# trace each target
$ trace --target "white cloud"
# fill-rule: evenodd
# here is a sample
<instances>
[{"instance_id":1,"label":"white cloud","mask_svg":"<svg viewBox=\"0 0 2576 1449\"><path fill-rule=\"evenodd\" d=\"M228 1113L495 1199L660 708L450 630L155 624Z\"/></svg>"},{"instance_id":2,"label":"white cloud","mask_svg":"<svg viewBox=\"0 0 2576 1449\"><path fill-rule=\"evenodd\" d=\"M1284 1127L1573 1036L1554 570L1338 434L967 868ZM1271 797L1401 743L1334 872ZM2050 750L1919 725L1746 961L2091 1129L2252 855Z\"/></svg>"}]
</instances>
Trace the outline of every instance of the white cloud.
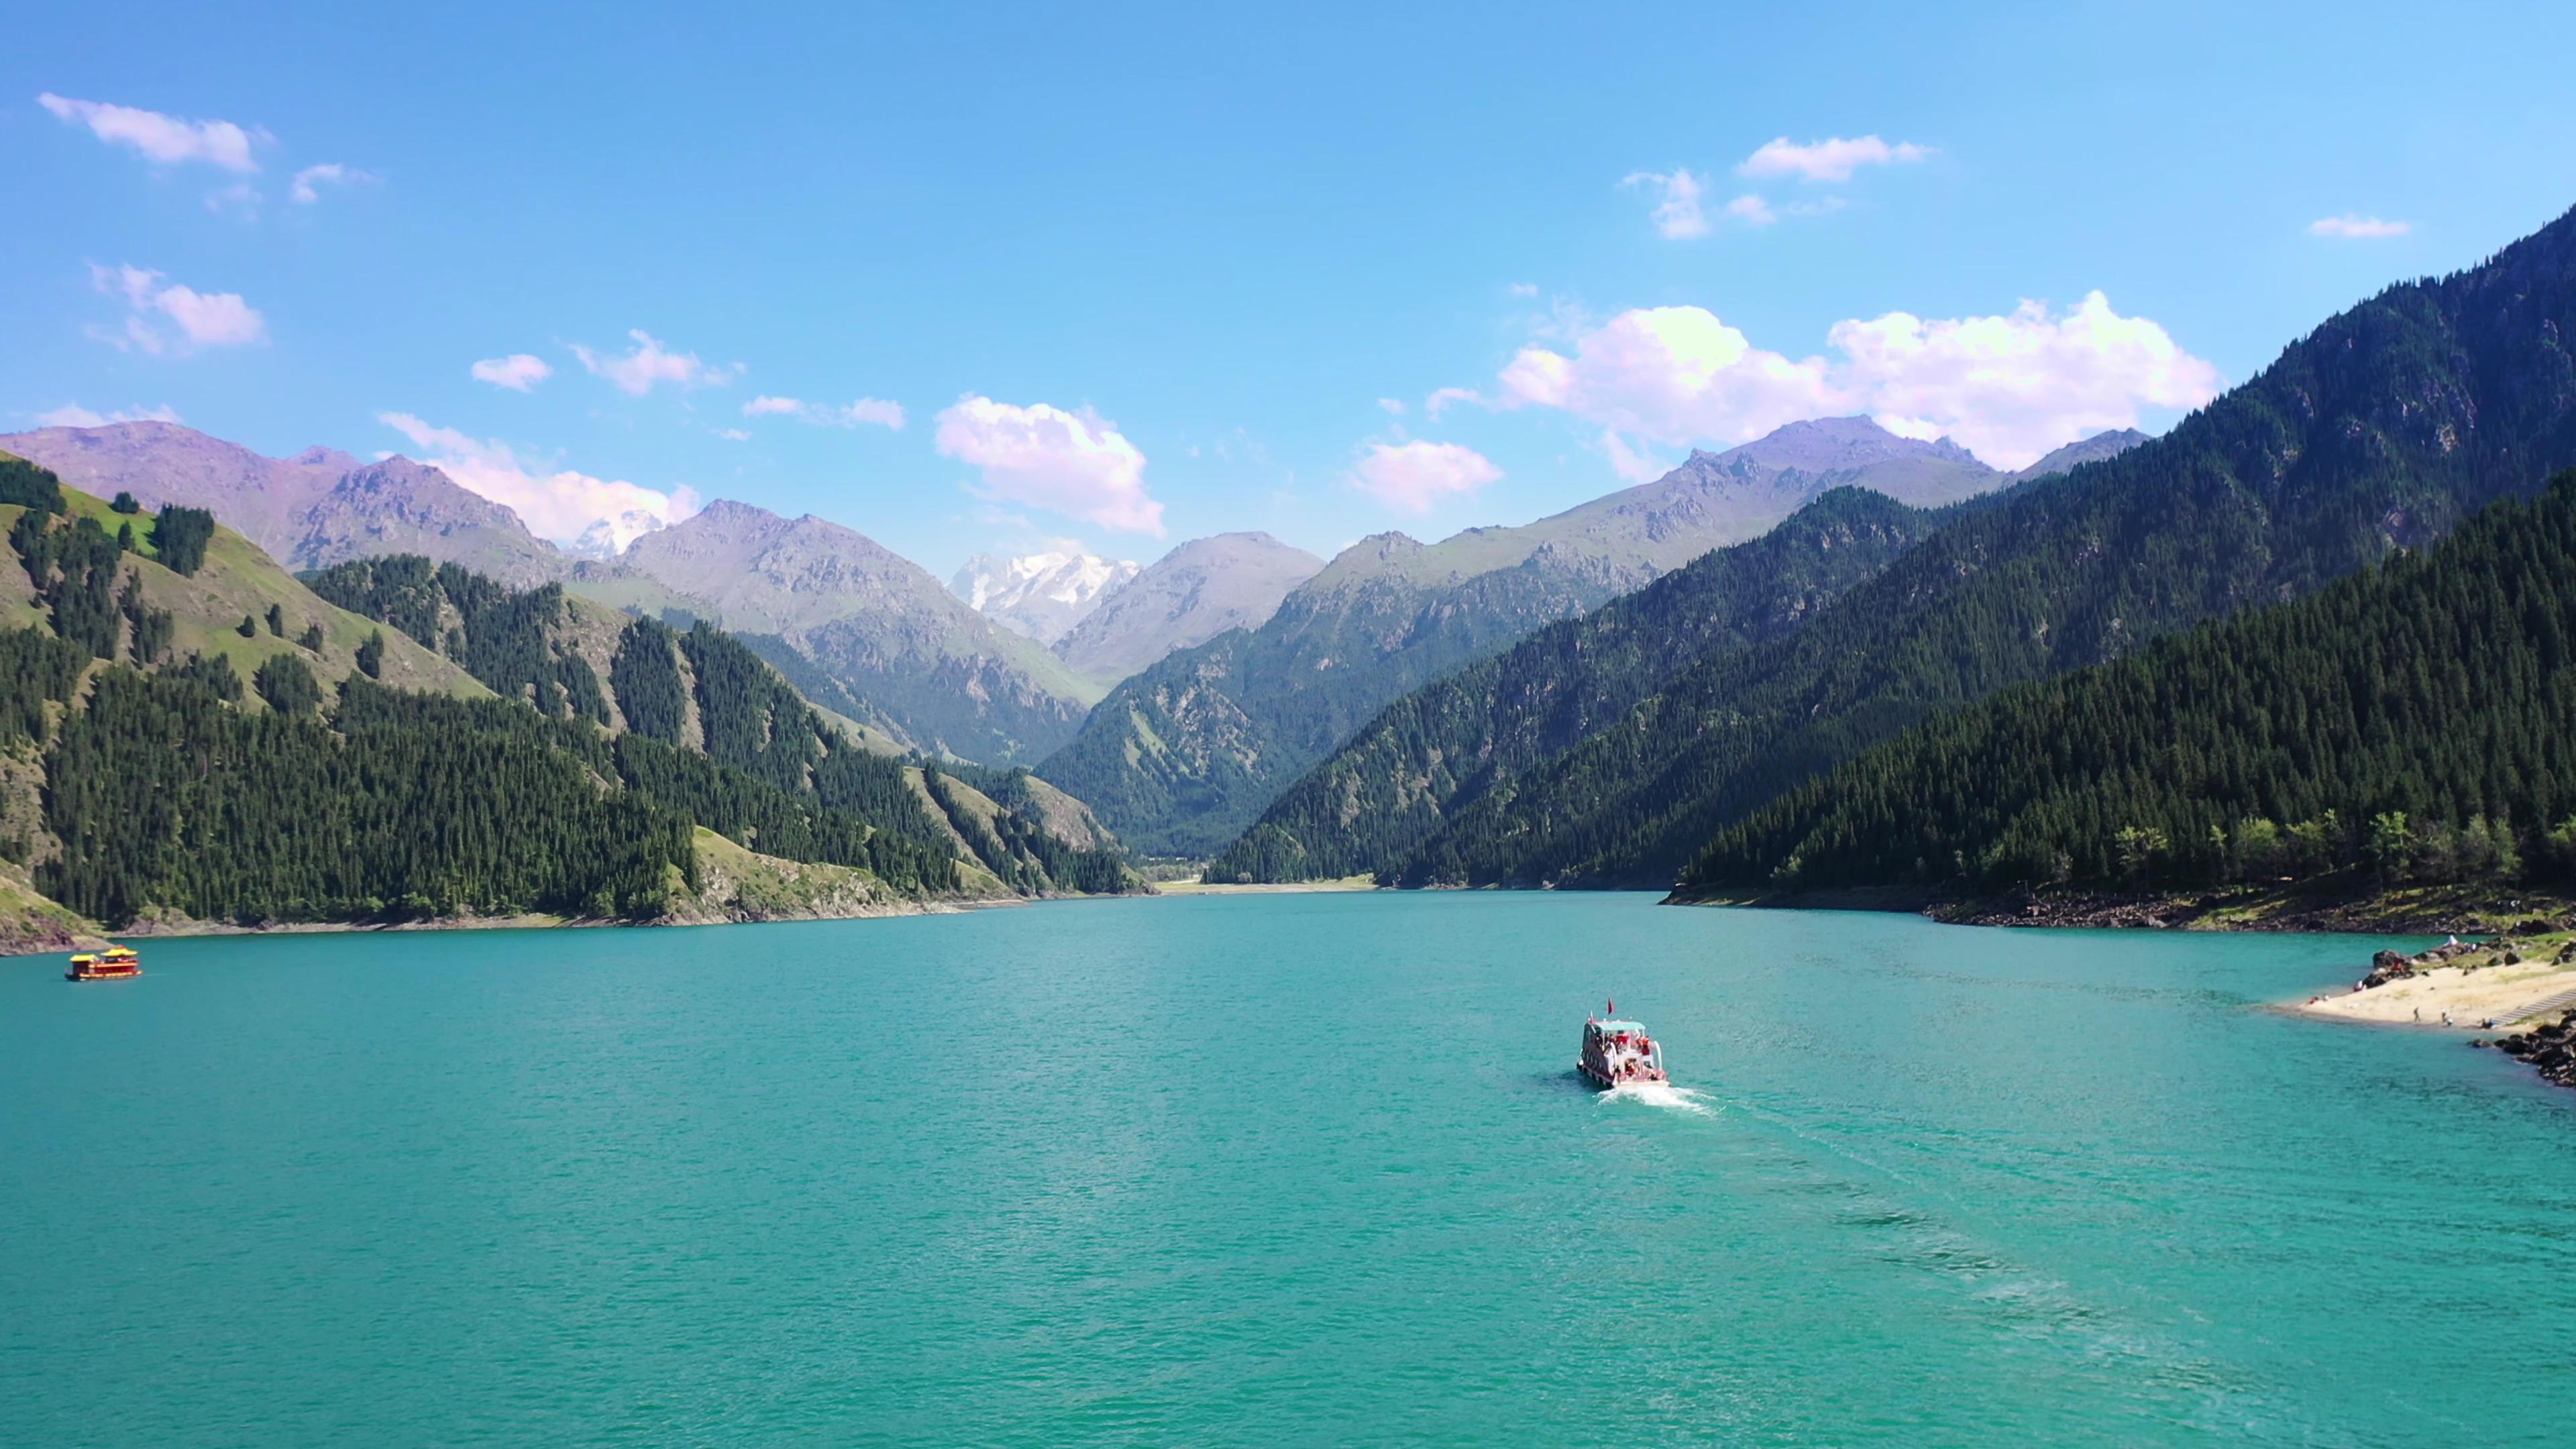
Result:
<instances>
[{"instance_id":1,"label":"white cloud","mask_svg":"<svg viewBox=\"0 0 2576 1449\"><path fill-rule=\"evenodd\" d=\"M38 415L35 420L40 427L63 427L84 428L101 426L111 422L152 421L178 423L184 421L177 412L166 404L145 408L138 405L131 409L119 410L103 416L76 403L68 403L60 407Z\"/></svg>"},{"instance_id":2,"label":"white cloud","mask_svg":"<svg viewBox=\"0 0 2576 1449\"><path fill-rule=\"evenodd\" d=\"M199 160L232 171L250 173L260 169L252 153L254 133L229 121L194 121L132 107L63 97L43 92L37 102L61 120L86 126L100 141L131 146L160 165Z\"/></svg>"},{"instance_id":3,"label":"white cloud","mask_svg":"<svg viewBox=\"0 0 2576 1449\"><path fill-rule=\"evenodd\" d=\"M1507 290L1510 296L1522 298L1536 298L1541 291L1535 283L1513 283L1508 286Z\"/></svg>"},{"instance_id":4,"label":"white cloud","mask_svg":"<svg viewBox=\"0 0 2576 1449\"><path fill-rule=\"evenodd\" d=\"M1543 346L1526 346L1502 372L1496 407L1540 406L1561 409L1604 426L1672 444L1714 438L1735 442L1831 409L1837 396L1821 359L1798 361L1752 347L1742 333L1699 307L1668 307L1626 311L1579 337L1572 357Z\"/></svg>"},{"instance_id":5,"label":"white cloud","mask_svg":"<svg viewBox=\"0 0 2576 1449\"><path fill-rule=\"evenodd\" d=\"M2352 239L2374 239L2408 235L2411 231L2411 223L2355 214L2322 218L2312 223L2308 229L2312 235Z\"/></svg>"},{"instance_id":6,"label":"white cloud","mask_svg":"<svg viewBox=\"0 0 2576 1449\"><path fill-rule=\"evenodd\" d=\"M2216 394L2221 379L2213 365L2184 351L2158 323L2117 314L2098 290L2061 315L2029 300L2007 315L1931 321L1900 312L1835 324L1828 341L1841 356L1796 359L1752 346L1744 334L1698 306L1642 309L1622 313L1576 339L1571 355L1538 344L1524 347L1501 372L1494 408L1555 408L1621 435L1671 445L1740 443L1794 420L1855 412L1869 413L1893 431L1916 437L1950 436L1996 467L2022 467L2055 445L2108 428L2136 426L2143 407L2196 407Z\"/></svg>"},{"instance_id":7,"label":"white cloud","mask_svg":"<svg viewBox=\"0 0 2576 1449\"><path fill-rule=\"evenodd\" d=\"M1373 443L1351 473L1351 483L1391 506L1417 514L1428 514L1437 504L1452 497L1470 495L1504 476L1502 471L1480 453L1458 444L1413 441L1400 444Z\"/></svg>"},{"instance_id":8,"label":"white cloud","mask_svg":"<svg viewBox=\"0 0 2576 1449\"><path fill-rule=\"evenodd\" d=\"M739 442L748 441L752 438L752 434L745 429L729 427L716 430L716 436L726 440Z\"/></svg>"},{"instance_id":9,"label":"white cloud","mask_svg":"<svg viewBox=\"0 0 2576 1449\"><path fill-rule=\"evenodd\" d=\"M265 318L236 293L201 293L180 284L164 285L164 274L126 264L114 269L91 264L92 285L102 293L123 298L128 312L121 332L93 332L123 350L138 350L156 356L210 347L241 345L265 340ZM179 336L173 338L156 323L156 315L177 325Z\"/></svg>"},{"instance_id":10,"label":"white cloud","mask_svg":"<svg viewBox=\"0 0 2576 1449\"><path fill-rule=\"evenodd\" d=\"M534 386L552 375L553 368L537 356L523 353L475 361L469 369L471 378L500 387L525 393L530 392Z\"/></svg>"},{"instance_id":11,"label":"white cloud","mask_svg":"<svg viewBox=\"0 0 2576 1449\"><path fill-rule=\"evenodd\" d=\"M1435 421L1439 420L1450 406L1461 403L1489 406L1493 405L1482 394L1473 389L1451 386L1437 389L1426 398L1424 409L1426 416Z\"/></svg>"},{"instance_id":12,"label":"white cloud","mask_svg":"<svg viewBox=\"0 0 2576 1449\"><path fill-rule=\"evenodd\" d=\"M1810 181L1848 181L1858 167L1919 162L1933 154L1933 149L1907 142L1891 145L1874 134L1852 139L1834 138L1798 145L1781 136L1759 148L1736 168L1741 175L1760 178L1796 176Z\"/></svg>"},{"instance_id":13,"label":"white cloud","mask_svg":"<svg viewBox=\"0 0 2576 1449\"><path fill-rule=\"evenodd\" d=\"M1658 201L1650 216L1660 235L1668 239L1690 239L1707 235L1711 228L1701 205L1705 181L1685 168L1677 168L1670 173L1636 172L1624 178L1621 185L1633 188L1644 187L1656 190Z\"/></svg>"},{"instance_id":14,"label":"white cloud","mask_svg":"<svg viewBox=\"0 0 2576 1449\"><path fill-rule=\"evenodd\" d=\"M980 468L987 498L1043 508L1110 528L1163 536L1162 504L1149 495L1142 478L1146 457L1109 422L1087 408L1078 415L1043 403L1021 408L970 393L939 415L935 442L940 453Z\"/></svg>"},{"instance_id":15,"label":"white cloud","mask_svg":"<svg viewBox=\"0 0 2576 1449\"><path fill-rule=\"evenodd\" d=\"M2184 351L2159 323L2117 314L2099 289L2055 317L2043 303L2025 300L2009 315L1926 321L1904 313L1836 324L1828 338L1849 359L1839 370L1843 383L1863 396L1866 408L1893 431L1916 437L1950 436L1990 463L2009 468L2025 466L2055 446L2102 430L2136 426L2142 405L2174 410L2196 407L2216 396L2222 380L2214 365Z\"/></svg>"},{"instance_id":16,"label":"white cloud","mask_svg":"<svg viewBox=\"0 0 2576 1449\"><path fill-rule=\"evenodd\" d=\"M656 385L667 382L685 388L724 385L732 381L736 370L706 365L696 354L673 352L642 329L631 329L628 334L636 346L624 355L604 355L577 343L571 349L589 372L607 379L624 392L639 396L649 393Z\"/></svg>"},{"instance_id":17,"label":"white cloud","mask_svg":"<svg viewBox=\"0 0 2576 1449\"><path fill-rule=\"evenodd\" d=\"M762 395L745 404L742 411L745 416L786 416L811 425L850 428L865 425L881 426L900 431L907 421L905 412L900 403L870 398L860 398L845 406L816 403L793 398Z\"/></svg>"},{"instance_id":18,"label":"white cloud","mask_svg":"<svg viewBox=\"0 0 2576 1449\"><path fill-rule=\"evenodd\" d=\"M1778 217L1764 198L1757 194L1748 193L1735 198L1728 203L1725 209L1727 215L1753 226L1767 226L1776 223Z\"/></svg>"},{"instance_id":19,"label":"white cloud","mask_svg":"<svg viewBox=\"0 0 2576 1449\"><path fill-rule=\"evenodd\" d=\"M308 166L296 172L292 180L291 199L298 204L313 204L319 201L321 194L314 183L325 182L342 185L377 182L380 178L371 173L334 162Z\"/></svg>"},{"instance_id":20,"label":"white cloud","mask_svg":"<svg viewBox=\"0 0 2576 1449\"><path fill-rule=\"evenodd\" d=\"M426 462L439 468L464 488L513 509L534 534L568 545L599 528L619 550L646 531L683 520L698 511L700 501L692 488L680 487L666 493L629 482L605 480L568 469L544 474L524 465L509 445L495 440L476 440L452 429L434 426L409 413L379 413L379 421L408 437Z\"/></svg>"},{"instance_id":21,"label":"white cloud","mask_svg":"<svg viewBox=\"0 0 2576 1449\"><path fill-rule=\"evenodd\" d=\"M1379 397L1376 405L1383 411L1392 416L1401 417L1407 413L1407 406L1402 400L1389 397Z\"/></svg>"}]
</instances>

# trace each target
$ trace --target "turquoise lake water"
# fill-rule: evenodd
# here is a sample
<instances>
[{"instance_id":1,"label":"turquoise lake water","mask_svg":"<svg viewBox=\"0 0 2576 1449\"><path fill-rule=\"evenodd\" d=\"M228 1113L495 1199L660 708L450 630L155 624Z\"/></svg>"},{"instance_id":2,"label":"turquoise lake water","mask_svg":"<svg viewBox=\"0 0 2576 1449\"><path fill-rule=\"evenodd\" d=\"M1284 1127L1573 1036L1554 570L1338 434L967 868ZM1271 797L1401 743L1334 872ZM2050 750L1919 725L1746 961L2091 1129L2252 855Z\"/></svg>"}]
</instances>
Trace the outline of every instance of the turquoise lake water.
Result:
<instances>
[{"instance_id":1,"label":"turquoise lake water","mask_svg":"<svg viewBox=\"0 0 2576 1449\"><path fill-rule=\"evenodd\" d=\"M67 985L57 957L0 961L0 1443L16 1446L891 1444L2441 1445L2537 1441L2576 1387L2576 1097L2447 1035L2317 1024L2260 1009L2359 975L2373 940L1970 930L1899 917L1662 909L1643 896L1485 894L1276 896L1067 903L949 917L688 930L298 936L148 943L141 981ZM1585 1013L1609 995L1657 1032L1685 1098L1661 1105L1583 1091L1569 1070Z\"/></svg>"}]
</instances>

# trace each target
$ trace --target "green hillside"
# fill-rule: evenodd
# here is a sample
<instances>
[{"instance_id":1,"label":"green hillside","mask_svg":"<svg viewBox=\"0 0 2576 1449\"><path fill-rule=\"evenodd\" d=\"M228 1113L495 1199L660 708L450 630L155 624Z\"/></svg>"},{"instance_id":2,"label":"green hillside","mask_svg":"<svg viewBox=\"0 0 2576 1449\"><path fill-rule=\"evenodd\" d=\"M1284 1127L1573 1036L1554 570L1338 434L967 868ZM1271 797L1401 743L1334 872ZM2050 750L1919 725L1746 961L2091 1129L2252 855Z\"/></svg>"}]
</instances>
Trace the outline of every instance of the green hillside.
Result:
<instances>
[{"instance_id":1,"label":"green hillside","mask_svg":"<svg viewBox=\"0 0 2576 1449\"><path fill-rule=\"evenodd\" d=\"M1722 833L1683 876L1685 893L1776 893L1899 885L1957 894L2018 887L2173 888L2303 879L2345 871L2374 883L2576 878L2576 520L2576 472L2565 473L2537 503L2499 502L2427 553L2401 556L2312 597L2163 640L2121 661L2013 689L1932 720L1783 796Z\"/></svg>"},{"instance_id":2,"label":"green hillside","mask_svg":"<svg viewBox=\"0 0 2576 1449\"><path fill-rule=\"evenodd\" d=\"M420 559L334 570L324 588L367 614L328 601L202 511L172 507L157 516L65 489L46 471L0 458L0 519L10 557L0 575L0 811L0 935L23 950L56 948L95 922L117 927L544 915L643 920L740 918L802 881L800 910L874 910L985 885L1025 894L1138 887L1111 840L1075 848L1012 814L991 829L998 869L956 851L897 761L829 728L775 672L728 636L573 608L553 586L520 592ZM725 870L700 872L698 829L728 838Z\"/></svg>"},{"instance_id":3,"label":"green hillside","mask_svg":"<svg viewBox=\"0 0 2576 1449\"><path fill-rule=\"evenodd\" d=\"M784 859L865 867L904 891L969 892L983 876L1019 894L1130 890L1141 886L1114 840L1056 831L1032 795L997 828L956 837L906 783L905 762L887 751L883 737L838 726L747 644L701 620L680 631L653 619L616 614L551 584L522 590L417 555L347 562L310 576L312 588L420 642L432 642L493 691L553 720L587 723L606 734L618 776L738 843Z\"/></svg>"},{"instance_id":4,"label":"green hillside","mask_svg":"<svg viewBox=\"0 0 2576 1449\"><path fill-rule=\"evenodd\" d=\"M2251 606L2304 596L2401 548L2427 544L2494 499L2533 493L2552 470L2576 461L2576 366L2562 341L2576 325L2576 217L2566 217L2466 273L2393 287L2293 344L2270 368L2157 439L1972 510L1786 638L1703 659L1619 724L1451 817L1418 851L1404 878L1415 883L1667 884L1722 829L1787 790L1936 713L2019 683L2118 658L2161 635Z\"/></svg>"},{"instance_id":5,"label":"green hillside","mask_svg":"<svg viewBox=\"0 0 2576 1449\"><path fill-rule=\"evenodd\" d=\"M1211 864L1206 878L1222 882L1336 879L1357 874L1399 876L1417 846L1451 814L1616 722L1696 657L1781 636L1913 545L1948 515L1911 509L1872 492L1845 487L1826 494L1759 539L1713 551L1650 585L1580 617L1549 626L1505 652L1398 700L1274 802L1255 825Z\"/></svg>"}]
</instances>

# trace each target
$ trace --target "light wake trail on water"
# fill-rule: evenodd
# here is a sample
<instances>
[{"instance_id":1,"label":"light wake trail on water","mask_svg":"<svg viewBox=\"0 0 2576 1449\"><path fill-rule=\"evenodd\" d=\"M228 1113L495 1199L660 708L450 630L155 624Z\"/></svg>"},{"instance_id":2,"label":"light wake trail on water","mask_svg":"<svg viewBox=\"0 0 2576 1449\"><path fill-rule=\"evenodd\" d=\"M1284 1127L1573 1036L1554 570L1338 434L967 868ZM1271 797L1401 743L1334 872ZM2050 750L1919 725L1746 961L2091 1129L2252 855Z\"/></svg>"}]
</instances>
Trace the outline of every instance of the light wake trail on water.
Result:
<instances>
[{"instance_id":1,"label":"light wake trail on water","mask_svg":"<svg viewBox=\"0 0 2576 1449\"><path fill-rule=\"evenodd\" d=\"M1712 1116L1716 1110L1708 1104L1705 1094L1695 1090L1664 1083L1625 1083L1598 1093L1599 1102L1627 1101L1663 1109Z\"/></svg>"}]
</instances>

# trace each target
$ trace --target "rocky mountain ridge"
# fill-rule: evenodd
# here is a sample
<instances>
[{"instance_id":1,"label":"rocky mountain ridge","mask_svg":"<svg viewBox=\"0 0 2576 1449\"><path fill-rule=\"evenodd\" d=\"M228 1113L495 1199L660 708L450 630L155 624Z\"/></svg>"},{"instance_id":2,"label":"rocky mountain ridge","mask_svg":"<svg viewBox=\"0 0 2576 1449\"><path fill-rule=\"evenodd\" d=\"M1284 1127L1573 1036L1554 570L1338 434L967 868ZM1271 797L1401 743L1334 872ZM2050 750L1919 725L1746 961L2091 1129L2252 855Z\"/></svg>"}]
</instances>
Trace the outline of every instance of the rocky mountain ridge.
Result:
<instances>
[{"instance_id":1,"label":"rocky mountain ridge","mask_svg":"<svg viewBox=\"0 0 2576 1449\"><path fill-rule=\"evenodd\" d=\"M463 565L518 586L560 577L569 562L553 545L532 535L513 511L463 488L438 469L396 456L371 464L334 449L315 446L286 459L274 459L176 423L136 421L81 428L51 427L0 437L0 447L52 471L69 486L103 497L129 491L148 510L172 504L207 509L285 567L301 571L383 552L412 552Z\"/></svg>"},{"instance_id":2,"label":"rocky mountain ridge","mask_svg":"<svg viewBox=\"0 0 2576 1449\"><path fill-rule=\"evenodd\" d=\"M1838 487L1860 487L1915 506L1936 506L2004 486L2010 479L1953 444L1901 438L1863 417L1799 422L1722 453L1699 452L1655 482L1623 490L1527 525L1468 529L1432 545L1395 531L1364 537L1291 592L1263 624L1178 651L1122 681L1042 771L1091 803L1132 846L1152 854L1210 855L1240 834L1275 797L1397 697L1512 645L1542 627L1597 607L1717 548L1763 535L1805 503Z\"/></svg>"}]
</instances>

